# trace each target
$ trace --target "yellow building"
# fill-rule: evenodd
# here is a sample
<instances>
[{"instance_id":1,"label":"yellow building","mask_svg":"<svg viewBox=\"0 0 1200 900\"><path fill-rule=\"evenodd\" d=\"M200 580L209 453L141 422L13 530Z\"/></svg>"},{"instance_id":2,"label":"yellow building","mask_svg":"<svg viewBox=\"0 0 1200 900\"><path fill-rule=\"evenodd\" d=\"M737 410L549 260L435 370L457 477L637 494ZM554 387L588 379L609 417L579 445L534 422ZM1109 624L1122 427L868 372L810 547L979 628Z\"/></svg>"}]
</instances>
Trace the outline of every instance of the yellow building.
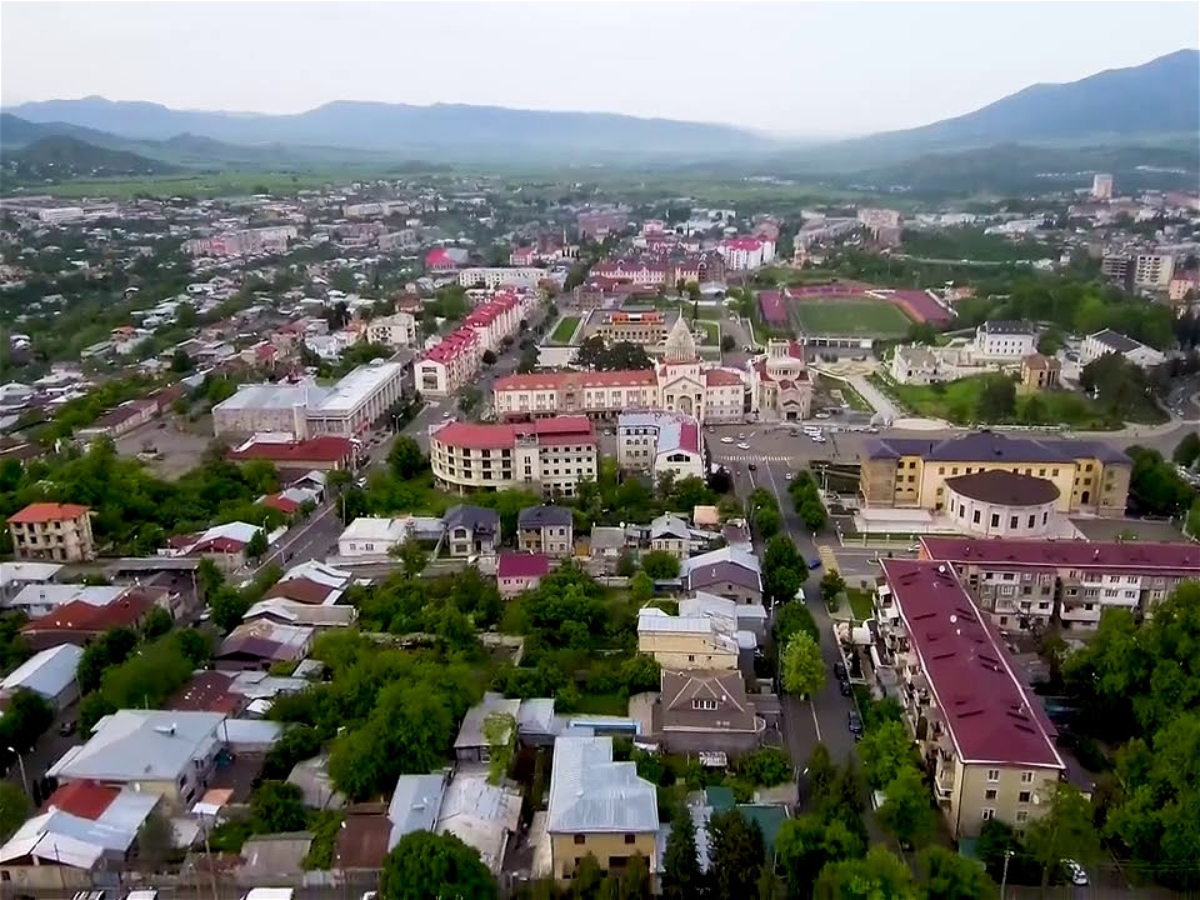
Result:
<instances>
[{"instance_id":1,"label":"yellow building","mask_svg":"<svg viewBox=\"0 0 1200 900\"><path fill-rule=\"evenodd\" d=\"M1060 382L1061 364L1056 358L1049 357L1035 353L1023 358L1021 363L1020 376L1020 388L1023 392L1032 393L1057 388Z\"/></svg>"},{"instance_id":2,"label":"yellow building","mask_svg":"<svg viewBox=\"0 0 1200 900\"><path fill-rule=\"evenodd\" d=\"M948 502L946 479L964 475L1000 470L1047 480L1059 490L1056 512L1068 514L1084 512L1121 517L1125 511L1132 464L1126 455L1102 442L1082 440L1058 441L1006 436L986 430L948 439L885 438L869 441L864 449L860 489L866 508L906 508L942 511Z\"/></svg>"},{"instance_id":3,"label":"yellow building","mask_svg":"<svg viewBox=\"0 0 1200 900\"><path fill-rule=\"evenodd\" d=\"M614 762L612 737L562 736L555 741L547 814L547 831L550 838L553 877L564 880L573 874L580 860L590 854L596 858L601 868L607 871L622 871L636 852L646 859L652 876L659 871L656 843L659 822L656 786L639 777L634 762Z\"/></svg>"},{"instance_id":4,"label":"yellow building","mask_svg":"<svg viewBox=\"0 0 1200 900\"><path fill-rule=\"evenodd\" d=\"M8 519L8 524L16 558L75 562L90 560L96 556L89 508L78 504L32 503Z\"/></svg>"},{"instance_id":5,"label":"yellow building","mask_svg":"<svg viewBox=\"0 0 1200 900\"><path fill-rule=\"evenodd\" d=\"M724 632L716 619L706 616L672 616L654 606L641 609L638 620L638 652L653 657L663 669L681 671L697 669L716 670L732 670L737 668L739 653L738 644L733 634Z\"/></svg>"},{"instance_id":6,"label":"yellow building","mask_svg":"<svg viewBox=\"0 0 1200 900\"><path fill-rule=\"evenodd\" d=\"M953 836L977 836L986 821L994 818L1020 829L1040 813L1067 771L1042 710L1018 677L1006 647L988 626L951 566L937 561L883 560L883 575L875 601L880 638L877 648L883 661L892 666L903 688L899 693L910 729L926 761L933 764L935 798Z\"/></svg>"}]
</instances>

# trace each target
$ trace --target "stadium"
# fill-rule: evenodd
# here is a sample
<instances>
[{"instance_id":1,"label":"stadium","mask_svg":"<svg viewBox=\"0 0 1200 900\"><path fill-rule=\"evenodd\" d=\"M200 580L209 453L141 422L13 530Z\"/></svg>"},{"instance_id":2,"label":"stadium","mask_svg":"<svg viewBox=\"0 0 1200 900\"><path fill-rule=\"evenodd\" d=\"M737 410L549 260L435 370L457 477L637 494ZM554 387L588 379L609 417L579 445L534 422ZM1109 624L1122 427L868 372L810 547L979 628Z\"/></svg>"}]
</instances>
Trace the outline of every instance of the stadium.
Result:
<instances>
[{"instance_id":1,"label":"stadium","mask_svg":"<svg viewBox=\"0 0 1200 900\"><path fill-rule=\"evenodd\" d=\"M841 347L861 347L876 339L896 338L905 335L912 324L928 322L940 327L953 321L953 313L929 291L882 288L858 283L837 283L787 288L777 291L763 291L759 297L759 307L763 322L773 328L794 331L801 342L812 346Z\"/></svg>"}]
</instances>

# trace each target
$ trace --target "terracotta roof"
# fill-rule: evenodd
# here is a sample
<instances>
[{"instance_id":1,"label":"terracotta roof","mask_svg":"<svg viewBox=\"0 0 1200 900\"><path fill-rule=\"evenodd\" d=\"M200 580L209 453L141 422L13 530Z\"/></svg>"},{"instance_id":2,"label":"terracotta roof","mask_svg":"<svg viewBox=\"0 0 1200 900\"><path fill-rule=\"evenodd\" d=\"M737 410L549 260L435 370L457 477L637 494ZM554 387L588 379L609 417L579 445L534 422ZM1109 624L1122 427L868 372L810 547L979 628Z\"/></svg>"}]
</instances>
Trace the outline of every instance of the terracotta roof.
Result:
<instances>
[{"instance_id":1,"label":"terracotta roof","mask_svg":"<svg viewBox=\"0 0 1200 900\"><path fill-rule=\"evenodd\" d=\"M229 691L235 677L226 673L214 671L202 671L194 674L189 681L172 696L165 706L169 709L183 711L198 711L221 712L231 715L240 711L243 701L241 697Z\"/></svg>"},{"instance_id":2,"label":"terracotta roof","mask_svg":"<svg viewBox=\"0 0 1200 900\"><path fill-rule=\"evenodd\" d=\"M779 291L764 291L759 294L759 306L764 321L774 325L786 325L788 321L787 309L784 303L783 297Z\"/></svg>"},{"instance_id":3,"label":"terracotta roof","mask_svg":"<svg viewBox=\"0 0 1200 900\"><path fill-rule=\"evenodd\" d=\"M884 559L881 565L928 683L961 760L968 763L990 763L1019 766L1063 768L1064 764L1056 749L1053 728L1014 672L1007 649L988 625L957 578L953 568L934 561Z\"/></svg>"},{"instance_id":4,"label":"terracotta roof","mask_svg":"<svg viewBox=\"0 0 1200 900\"><path fill-rule=\"evenodd\" d=\"M655 372L651 369L644 370L626 370L602 372L569 372L517 374L497 379L493 386L494 391L519 390L558 390L569 387L577 389L646 386L652 386L656 384Z\"/></svg>"},{"instance_id":5,"label":"terracotta roof","mask_svg":"<svg viewBox=\"0 0 1200 900\"><path fill-rule=\"evenodd\" d=\"M276 509L288 515L296 513L300 509L300 504L295 501L277 494L273 494L264 498L261 502L262 505Z\"/></svg>"},{"instance_id":6,"label":"terracotta roof","mask_svg":"<svg viewBox=\"0 0 1200 900\"><path fill-rule=\"evenodd\" d=\"M958 494L981 502L1014 506L1027 506L1051 503L1059 499L1060 491L1051 481L1041 478L1018 474L1003 470L991 470L984 472L947 478L945 483L948 488Z\"/></svg>"},{"instance_id":7,"label":"terracotta roof","mask_svg":"<svg viewBox=\"0 0 1200 900\"><path fill-rule=\"evenodd\" d=\"M743 383L741 376L737 373L718 368L706 370L704 374L705 380L707 386L722 386L739 385Z\"/></svg>"},{"instance_id":8,"label":"terracotta roof","mask_svg":"<svg viewBox=\"0 0 1200 900\"><path fill-rule=\"evenodd\" d=\"M510 578L533 578L545 576L549 572L550 564L549 557L543 554L533 553L526 554L520 553L505 553L499 555L497 566L497 577L501 579Z\"/></svg>"},{"instance_id":9,"label":"terracotta roof","mask_svg":"<svg viewBox=\"0 0 1200 900\"><path fill-rule=\"evenodd\" d=\"M154 598L146 593L131 589L120 598L106 605L97 606L78 600L64 604L45 616L26 623L21 630L26 633L57 631L85 633L101 632L118 627L130 627L138 623L155 605Z\"/></svg>"},{"instance_id":10,"label":"terracotta roof","mask_svg":"<svg viewBox=\"0 0 1200 900\"><path fill-rule=\"evenodd\" d=\"M120 793L120 789L99 784L92 781L70 781L61 786L45 801L42 811L46 812L52 807L83 819L94 821L99 819Z\"/></svg>"},{"instance_id":11,"label":"terracotta roof","mask_svg":"<svg viewBox=\"0 0 1200 900\"><path fill-rule=\"evenodd\" d=\"M591 421L585 416L558 416L550 419L541 419L530 423L508 424L482 424L466 422L453 422L443 426L431 433L431 439L448 446L465 449L501 449L513 447L519 436L533 436L546 445L595 441L595 433Z\"/></svg>"},{"instance_id":12,"label":"terracotta roof","mask_svg":"<svg viewBox=\"0 0 1200 900\"><path fill-rule=\"evenodd\" d=\"M1061 369L1061 363L1055 358L1048 357L1041 354L1036 353L1024 357L1022 361L1027 368L1038 370L1044 369L1049 370Z\"/></svg>"},{"instance_id":13,"label":"terracotta roof","mask_svg":"<svg viewBox=\"0 0 1200 900\"><path fill-rule=\"evenodd\" d=\"M332 591L330 587L306 578L294 578L278 582L265 594L265 598L282 598L305 604L318 605L322 604Z\"/></svg>"},{"instance_id":14,"label":"terracotta roof","mask_svg":"<svg viewBox=\"0 0 1200 900\"><path fill-rule=\"evenodd\" d=\"M30 504L9 518L7 522L22 524L35 524L63 520L70 520L77 519L89 513L89 507L75 504L65 504L49 502L39 502Z\"/></svg>"},{"instance_id":15,"label":"terracotta roof","mask_svg":"<svg viewBox=\"0 0 1200 900\"><path fill-rule=\"evenodd\" d=\"M338 462L353 456L354 444L347 438L330 434L304 441L287 442L255 441L229 451L228 456L231 460L239 461L255 459L262 459L283 462L298 461Z\"/></svg>"},{"instance_id":16,"label":"terracotta roof","mask_svg":"<svg viewBox=\"0 0 1200 900\"><path fill-rule=\"evenodd\" d=\"M997 539L981 540L944 537L922 537L923 554L931 559L949 561L954 563L1083 568L1099 568L1115 571L1173 573L1200 577L1200 545L1186 543L1170 544L1131 542L1046 541Z\"/></svg>"}]
</instances>

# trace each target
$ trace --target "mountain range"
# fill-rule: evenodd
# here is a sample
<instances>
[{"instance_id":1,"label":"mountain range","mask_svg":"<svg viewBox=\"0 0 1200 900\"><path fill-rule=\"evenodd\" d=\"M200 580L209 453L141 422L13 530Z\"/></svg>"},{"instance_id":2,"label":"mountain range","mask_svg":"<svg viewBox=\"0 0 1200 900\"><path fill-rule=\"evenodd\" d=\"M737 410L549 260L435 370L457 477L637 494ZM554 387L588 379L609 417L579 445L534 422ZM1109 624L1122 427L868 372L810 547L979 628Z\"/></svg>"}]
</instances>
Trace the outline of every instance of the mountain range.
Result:
<instances>
[{"instance_id":1,"label":"mountain range","mask_svg":"<svg viewBox=\"0 0 1200 900\"><path fill-rule=\"evenodd\" d=\"M179 110L148 102L112 101L99 97L31 102L8 108L0 118L0 142L10 149L61 136L178 165L246 164L257 165L327 161L393 160L420 156L467 161L537 160L573 163L670 159L681 164L703 160L758 159L845 170L870 168L915 158L924 154L1014 144L1134 143L1170 135L1196 135L1200 130L1200 51L1185 49L1132 68L1108 70L1068 84L1037 84L964 115L916 128L820 145L804 145L729 126L602 113L552 112L447 104L427 106L351 101L332 102L302 113L285 115Z\"/></svg>"}]
</instances>

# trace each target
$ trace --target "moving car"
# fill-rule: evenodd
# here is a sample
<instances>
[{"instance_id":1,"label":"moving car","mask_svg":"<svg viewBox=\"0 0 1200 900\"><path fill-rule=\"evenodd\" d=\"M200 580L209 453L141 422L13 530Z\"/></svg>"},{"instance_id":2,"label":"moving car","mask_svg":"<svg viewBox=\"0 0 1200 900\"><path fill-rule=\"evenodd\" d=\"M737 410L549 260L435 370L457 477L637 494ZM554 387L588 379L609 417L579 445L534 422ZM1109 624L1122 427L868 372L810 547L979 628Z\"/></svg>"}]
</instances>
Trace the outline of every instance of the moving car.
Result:
<instances>
[{"instance_id":1,"label":"moving car","mask_svg":"<svg viewBox=\"0 0 1200 900\"><path fill-rule=\"evenodd\" d=\"M785 480L790 481L793 477L793 473L789 471L785 473Z\"/></svg>"},{"instance_id":2,"label":"moving car","mask_svg":"<svg viewBox=\"0 0 1200 900\"><path fill-rule=\"evenodd\" d=\"M1087 873L1079 863L1071 859L1065 859L1061 861L1062 867L1072 884L1079 886L1087 886L1089 882Z\"/></svg>"},{"instance_id":3,"label":"moving car","mask_svg":"<svg viewBox=\"0 0 1200 900\"><path fill-rule=\"evenodd\" d=\"M735 439L729 436L725 436L720 439L721 444L733 444Z\"/></svg>"},{"instance_id":4,"label":"moving car","mask_svg":"<svg viewBox=\"0 0 1200 900\"><path fill-rule=\"evenodd\" d=\"M752 462L747 465L747 469L752 472L757 470L757 465Z\"/></svg>"},{"instance_id":5,"label":"moving car","mask_svg":"<svg viewBox=\"0 0 1200 900\"><path fill-rule=\"evenodd\" d=\"M808 560L807 565L809 570L812 571L819 569L822 565L821 559L819 557L815 557Z\"/></svg>"},{"instance_id":6,"label":"moving car","mask_svg":"<svg viewBox=\"0 0 1200 900\"><path fill-rule=\"evenodd\" d=\"M750 449L749 445L743 442L738 444L737 443L737 448L744 451Z\"/></svg>"}]
</instances>

